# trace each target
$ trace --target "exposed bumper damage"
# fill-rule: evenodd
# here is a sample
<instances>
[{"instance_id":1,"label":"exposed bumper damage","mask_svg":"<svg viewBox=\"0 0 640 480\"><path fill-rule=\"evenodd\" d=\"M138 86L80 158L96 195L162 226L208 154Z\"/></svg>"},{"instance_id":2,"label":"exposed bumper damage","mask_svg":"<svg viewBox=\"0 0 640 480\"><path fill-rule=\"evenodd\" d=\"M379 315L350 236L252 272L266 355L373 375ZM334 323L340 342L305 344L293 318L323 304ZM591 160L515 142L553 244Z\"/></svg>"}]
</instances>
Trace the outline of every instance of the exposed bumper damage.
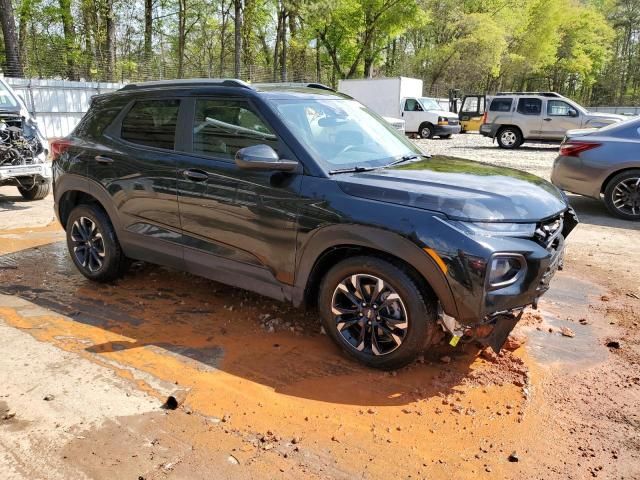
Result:
<instances>
[{"instance_id":1,"label":"exposed bumper damage","mask_svg":"<svg viewBox=\"0 0 640 480\"><path fill-rule=\"evenodd\" d=\"M531 305L535 310L539 299L549 288L552 279L558 270L562 270L564 259L564 239L574 229L578 222L575 212L570 208L562 214L539 223L534 238L535 243L543 249L544 255L526 257L527 270L533 273L524 277L519 285L515 284L510 287L492 291L483 291L482 296L483 304L476 321L460 321L440 311L439 322L445 332L452 336L451 344L455 346L459 341L464 343L475 342L491 347L496 353L500 351L507 338L520 319L526 307Z\"/></svg>"},{"instance_id":2,"label":"exposed bumper damage","mask_svg":"<svg viewBox=\"0 0 640 480\"><path fill-rule=\"evenodd\" d=\"M40 182L51 178L51 167L45 163L46 151L35 127L18 114L12 113L0 113L0 185L7 184L23 187L30 187L35 182Z\"/></svg>"}]
</instances>

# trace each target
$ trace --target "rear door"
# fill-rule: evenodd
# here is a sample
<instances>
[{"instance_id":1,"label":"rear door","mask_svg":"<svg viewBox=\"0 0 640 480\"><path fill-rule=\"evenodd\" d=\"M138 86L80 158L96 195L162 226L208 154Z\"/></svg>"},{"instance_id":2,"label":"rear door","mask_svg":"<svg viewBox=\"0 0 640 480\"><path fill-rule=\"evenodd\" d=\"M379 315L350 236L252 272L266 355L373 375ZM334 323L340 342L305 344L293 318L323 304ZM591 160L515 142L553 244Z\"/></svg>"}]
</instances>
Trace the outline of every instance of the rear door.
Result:
<instances>
[{"instance_id":1,"label":"rear door","mask_svg":"<svg viewBox=\"0 0 640 480\"><path fill-rule=\"evenodd\" d=\"M559 140L563 139L567 130L580 128L582 124L582 119L578 110L568 103L562 100L548 99L546 102L546 114L543 119L542 128L544 138Z\"/></svg>"},{"instance_id":2,"label":"rear door","mask_svg":"<svg viewBox=\"0 0 640 480\"><path fill-rule=\"evenodd\" d=\"M185 246L185 261L189 271L230 284L250 288L274 297L282 297L282 284L292 284L296 245L298 196L302 177L301 173L285 174L277 172L242 170L233 161L238 150L251 145L266 144L273 148L283 158L294 158L248 98L212 97L190 99L188 124L190 128L187 152L180 160L178 177L180 210Z\"/></svg>"},{"instance_id":3,"label":"rear door","mask_svg":"<svg viewBox=\"0 0 640 480\"><path fill-rule=\"evenodd\" d=\"M136 258L182 268L181 228L178 207L176 176L177 161L180 155L175 148L176 128L179 121L181 98L140 98L130 102L107 129L98 149L93 151L87 160L89 178L95 181L94 188L100 188L107 192L118 213L121 230L121 242L129 254Z\"/></svg>"},{"instance_id":4,"label":"rear door","mask_svg":"<svg viewBox=\"0 0 640 480\"><path fill-rule=\"evenodd\" d=\"M512 123L520 128L525 139L532 139L539 138L543 135L541 129L542 119L543 103L542 99L533 97L519 97L516 109L513 114L512 119Z\"/></svg>"}]
</instances>

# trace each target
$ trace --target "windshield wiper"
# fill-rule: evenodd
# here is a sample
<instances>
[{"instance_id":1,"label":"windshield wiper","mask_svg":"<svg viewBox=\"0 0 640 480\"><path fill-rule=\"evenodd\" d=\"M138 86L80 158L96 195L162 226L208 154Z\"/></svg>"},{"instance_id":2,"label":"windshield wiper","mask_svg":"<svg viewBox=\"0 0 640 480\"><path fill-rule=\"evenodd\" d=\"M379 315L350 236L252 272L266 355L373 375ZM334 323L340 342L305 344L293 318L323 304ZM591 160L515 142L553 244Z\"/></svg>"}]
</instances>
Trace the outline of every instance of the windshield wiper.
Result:
<instances>
[{"instance_id":1,"label":"windshield wiper","mask_svg":"<svg viewBox=\"0 0 640 480\"><path fill-rule=\"evenodd\" d=\"M428 155L422 154L409 154L401 157L387 165L386 165L382 168L385 168L399 164L408 161L417 159L422 157L423 158L432 158Z\"/></svg>"},{"instance_id":2,"label":"windshield wiper","mask_svg":"<svg viewBox=\"0 0 640 480\"><path fill-rule=\"evenodd\" d=\"M381 167L369 167L355 166L353 167L338 169L330 170L328 173L331 175L345 173L352 173L369 171L374 170Z\"/></svg>"}]
</instances>

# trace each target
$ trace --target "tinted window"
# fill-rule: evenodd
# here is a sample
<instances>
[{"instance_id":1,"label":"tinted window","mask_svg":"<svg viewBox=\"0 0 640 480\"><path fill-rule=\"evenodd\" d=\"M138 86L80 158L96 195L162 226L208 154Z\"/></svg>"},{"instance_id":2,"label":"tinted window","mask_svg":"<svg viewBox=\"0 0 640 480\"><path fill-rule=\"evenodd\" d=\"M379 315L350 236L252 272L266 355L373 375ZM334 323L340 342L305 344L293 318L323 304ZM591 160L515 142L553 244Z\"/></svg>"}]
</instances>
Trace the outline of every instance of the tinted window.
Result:
<instances>
[{"instance_id":1,"label":"tinted window","mask_svg":"<svg viewBox=\"0 0 640 480\"><path fill-rule=\"evenodd\" d=\"M514 99L508 98L495 98L491 103L490 107L490 111L505 112L510 112L513 100Z\"/></svg>"},{"instance_id":2,"label":"tinted window","mask_svg":"<svg viewBox=\"0 0 640 480\"><path fill-rule=\"evenodd\" d=\"M91 107L74 130L74 134L80 137L85 137L96 138L100 137L105 128L109 125L121 110L124 105L110 105L92 104Z\"/></svg>"},{"instance_id":3,"label":"tinted window","mask_svg":"<svg viewBox=\"0 0 640 480\"><path fill-rule=\"evenodd\" d=\"M542 108L542 100L534 98L521 98L518 103L517 112L526 115L540 115Z\"/></svg>"},{"instance_id":4,"label":"tinted window","mask_svg":"<svg viewBox=\"0 0 640 480\"><path fill-rule=\"evenodd\" d=\"M193 130L193 152L205 155L233 159L237 150L245 147L260 144L267 144L276 150L277 146L276 136L272 131L257 115L246 101L239 100L204 99L196 101L195 115Z\"/></svg>"},{"instance_id":5,"label":"tinted window","mask_svg":"<svg viewBox=\"0 0 640 480\"><path fill-rule=\"evenodd\" d=\"M570 116L569 111L575 109L565 102L557 100L548 100L547 107L547 114L551 116Z\"/></svg>"},{"instance_id":6,"label":"tinted window","mask_svg":"<svg viewBox=\"0 0 640 480\"><path fill-rule=\"evenodd\" d=\"M146 100L136 102L127 114L122 123L121 138L131 142L158 148L172 150L174 149L175 137L179 105L179 100Z\"/></svg>"}]
</instances>

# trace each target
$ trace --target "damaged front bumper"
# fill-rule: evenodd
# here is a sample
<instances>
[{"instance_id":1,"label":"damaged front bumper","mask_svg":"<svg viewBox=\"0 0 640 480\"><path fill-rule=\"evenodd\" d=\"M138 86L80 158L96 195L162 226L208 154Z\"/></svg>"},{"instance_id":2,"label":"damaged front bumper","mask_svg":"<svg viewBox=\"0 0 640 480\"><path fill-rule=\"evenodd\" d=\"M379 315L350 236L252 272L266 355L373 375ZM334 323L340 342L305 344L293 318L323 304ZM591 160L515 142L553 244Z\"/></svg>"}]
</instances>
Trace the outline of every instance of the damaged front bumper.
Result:
<instances>
[{"instance_id":1,"label":"damaged front bumper","mask_svg":"<svg viewBox=\"0 0 640 480\"><path fill-rule=\"evenodd\" d=\"M15 165L3 167L0 167L0 185L5 184L18 184L23 180L27 178L35 178L36 182L40 180L42 181L46 181L52 178L52 169L50 163L33 163L35 164L23 165Z\"/></svg>"},{"instance_id":2,"label":"damaged front bumper","mask_svg":"<svg viewBox=\"0 0 640 480\"><path fill-rule=\"evenodd\" d=\"M498 353L509 335L520 319L526 306L537 308L538 299L549 289L551 280L557 271L563 269L565 245L564 239L579 222L573 210L570 208L562 214L539 223L535 239L487 239L483 244L484 248L491 243L495 248L488 258L459 251L456 260L457 269L449 268L450 286L459 293L458 318L451 317L440 311L439 322L445 331L452 335L451 344L455 346L459 341L466 342L475 341L490 347ZM495 257L504 256L521 257L523 264L523 274L514 278L513 282L503 286L491 286L489 282L489 266ZM508 246L509 253L505 253L504 245Z\"/></svg>"}]
</instances>

